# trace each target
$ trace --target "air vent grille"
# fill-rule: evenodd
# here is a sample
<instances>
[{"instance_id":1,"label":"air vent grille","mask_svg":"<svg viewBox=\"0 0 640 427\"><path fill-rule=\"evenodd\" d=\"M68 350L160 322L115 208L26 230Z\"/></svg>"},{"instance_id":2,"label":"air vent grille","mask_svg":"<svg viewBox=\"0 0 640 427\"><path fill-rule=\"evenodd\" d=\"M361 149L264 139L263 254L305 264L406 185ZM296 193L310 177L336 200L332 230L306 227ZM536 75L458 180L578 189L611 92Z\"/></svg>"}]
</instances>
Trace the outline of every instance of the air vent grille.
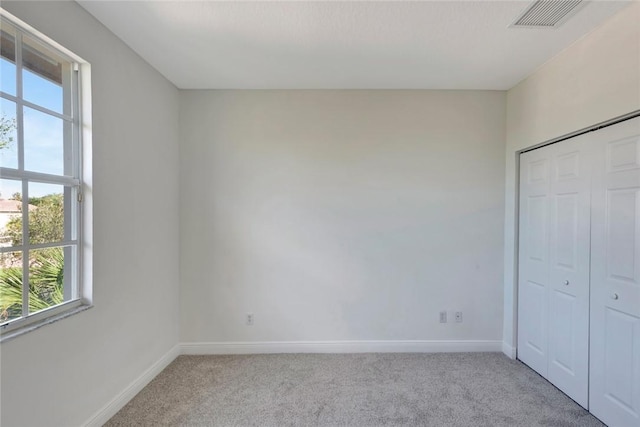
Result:
<instances>
[{"instance_id":1,"label":"air vent grille","mask_svg":"<svg viewBox=\"0 0 640 427\"><path fill-rule=\"evenodd\" d=\"M576 12L578 8L584 2L581 0L537 0L520 15L512 25L512 27L543 28L551 28L556 27L561 24L572 14Z\"/></svg>"}]
</instances>

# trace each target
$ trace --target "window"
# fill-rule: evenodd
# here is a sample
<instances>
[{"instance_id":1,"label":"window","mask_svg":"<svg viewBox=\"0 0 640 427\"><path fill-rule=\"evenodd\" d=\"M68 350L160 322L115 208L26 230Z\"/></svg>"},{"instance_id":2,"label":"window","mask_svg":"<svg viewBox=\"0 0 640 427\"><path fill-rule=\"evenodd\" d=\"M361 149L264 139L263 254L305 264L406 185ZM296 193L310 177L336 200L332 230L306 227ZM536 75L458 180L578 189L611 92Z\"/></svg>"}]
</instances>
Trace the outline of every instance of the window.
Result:
<instances>
[{"instance_id":1,"label":"window","mask_svg":"<svg viewBox=\"0 0 640 427\"><path fill-rule=\"evenodd\" d=\"M0 28L0 312L0 331L4 339L81 309L88 304L86 288L81 279L83 258L83 194L85 186L83 179L83 129L81 117L82 84L84 61L55 44L3 11Z\"/></svg>"}]
</instances>

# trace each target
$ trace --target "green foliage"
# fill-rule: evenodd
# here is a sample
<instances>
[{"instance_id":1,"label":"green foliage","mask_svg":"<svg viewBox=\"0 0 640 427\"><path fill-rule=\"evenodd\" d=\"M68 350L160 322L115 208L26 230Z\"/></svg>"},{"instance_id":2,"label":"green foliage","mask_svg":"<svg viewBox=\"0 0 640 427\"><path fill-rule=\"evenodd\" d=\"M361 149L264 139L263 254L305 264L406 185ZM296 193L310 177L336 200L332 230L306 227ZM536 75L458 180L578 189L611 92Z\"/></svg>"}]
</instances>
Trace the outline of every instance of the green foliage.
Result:
<instances>
[{"instance_id":1,"label":"green foliage","mask_svg":"<svg viewBox=\"0 0 640 427\"><path fill-rule=\"evenodd\" d=\"M29 204L35 207L29 211L29 243L36 244L62 241L64 236L64 216L63 212L64 204L62 194L54 194L36 198L29 198ZM21 244L22 236L22 218L19 216L10 220L5 227L4 234L10 238L13 246L17 246Z\"/></svg>"},{"instance_id":2,"label":"green foliage","mask_svg":"<svg viewBox=\"0 0 640 427\"><path fill-rule=\"evenodd\" d=\"M17 127L16 119L10 119L4 116L0 116L0 149L4 149L8 148L13 144L14 140L13 133Z\"/></svg>"},{"instance_id":3,"label":"green foliage","mask_svg":"<svg viewBox=\"0 0 640 427\"><path fill-rule=\"evenodd\" d=\"M64 253L63 248L54 248L29 251L29 312L32 313L62 303L64 299L63 283L64 261ZM59 193L36 198L30 198L29 203L31 207L29 213L29 241L34 244L57 242L62 241L64 232L63 195ZM3 254L0 260L0 314L0 323L22 315L22 291L23 283L22 254ZM9 237L13 246L19 246L22 242L22 218L19 216L10 220L5 227L3 234ZM19 199L21 195L17 194L13 199Z\"/></svg>"},{"instance_id":4,"label":"green foliage","mask_svg":"<svg viewBox=\"0 0 640 427\"><path fill-rule=\"evenodd\" d=\"M29 292L29 309L31 313L62 303L64 299L63 281L64 263L64 255L62 247L34 251L34 255L30 257L29 266L30 287ZM0 270L0 322L20 316L22 311L22 267L9 267ZM14 263L20 259L13 259Z\"/></svg>"}]
</instances>

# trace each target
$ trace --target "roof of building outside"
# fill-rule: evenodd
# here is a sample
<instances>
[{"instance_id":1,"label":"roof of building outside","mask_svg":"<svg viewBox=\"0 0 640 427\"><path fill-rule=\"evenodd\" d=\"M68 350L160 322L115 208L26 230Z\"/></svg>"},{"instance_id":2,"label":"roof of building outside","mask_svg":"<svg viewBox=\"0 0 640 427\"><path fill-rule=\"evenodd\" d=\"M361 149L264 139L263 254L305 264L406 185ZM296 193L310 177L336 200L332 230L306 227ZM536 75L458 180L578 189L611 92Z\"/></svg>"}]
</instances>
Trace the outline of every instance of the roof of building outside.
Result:
<instances>
[{"instance_id":1,"label":"roof of building outside","mask_svg":"<svg viewBox=\"0 0 640 427\"><path fill-rule=\"evenodd\" d=\"M16 200L12 200L0 199L0 213L21 213L22 201ZM29 211L36 207L33 205L29 205Z\"/></svg>"}]
</instances>

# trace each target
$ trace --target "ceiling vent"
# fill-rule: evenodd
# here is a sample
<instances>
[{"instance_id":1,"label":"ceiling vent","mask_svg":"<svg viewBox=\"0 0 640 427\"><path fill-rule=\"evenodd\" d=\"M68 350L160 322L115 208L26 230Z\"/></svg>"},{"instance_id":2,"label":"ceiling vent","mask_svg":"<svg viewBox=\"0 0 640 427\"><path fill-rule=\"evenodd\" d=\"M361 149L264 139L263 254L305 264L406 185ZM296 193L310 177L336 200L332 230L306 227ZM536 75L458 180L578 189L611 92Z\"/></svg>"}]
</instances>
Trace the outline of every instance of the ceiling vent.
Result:
<instances>
[{"instance_id":1,"label":"ceiling vent","mask_svg":"<svg viewBox=\"0 0 640 427\"><path fill-rule=\"evenodd\" d=\"M585 2L581 0L537 0L524 10L524 12L509 26L517 28L555 28L559 26L563 23L579 9Z\"/></svg>"}]
</instances>

